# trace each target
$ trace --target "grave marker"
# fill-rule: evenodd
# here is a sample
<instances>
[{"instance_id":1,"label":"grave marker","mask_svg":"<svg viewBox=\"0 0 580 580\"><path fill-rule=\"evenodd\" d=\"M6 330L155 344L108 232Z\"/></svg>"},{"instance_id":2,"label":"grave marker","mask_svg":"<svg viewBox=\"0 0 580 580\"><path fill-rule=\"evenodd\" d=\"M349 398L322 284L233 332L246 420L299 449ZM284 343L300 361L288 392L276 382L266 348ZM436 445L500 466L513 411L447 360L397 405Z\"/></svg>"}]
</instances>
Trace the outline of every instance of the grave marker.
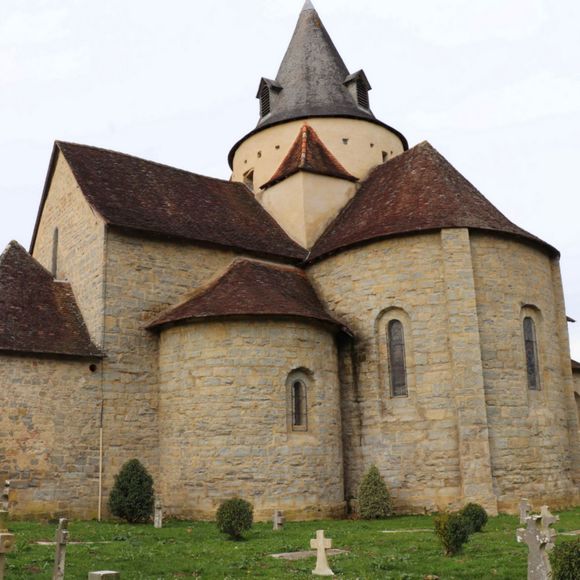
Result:
<instances>
[{"instance_id":1,"label":"grave marker","mask_svg":"<svg viewBox=\"0 0 580 580\"><path fill-rule=\"evenodd\" d=\"M517 530L517 541L526 543L528 546L528 580L549 580L551 576L551 568L548 555L554 545L554 540L557 532L549 527L560 519L556 516L552 516L547 506L542 506L541 515L528 515L525 522L527 527L525 529L521 528Z\"/></svg>"},{"instance_id":2,"label":"grave marker","mask_svg":"<svg viewBox=\"0 0 580 580\"><path fill-rule=\"evenodd\" d=\"M316 539L312 539L310 542L310 547L317 550L317 557L316 566L312 573L313 575L328 576L334 576L334 574L330 568L327 559L326 550L332 548L332 540L324 537L324 530L318 530L316 533Z\"/></svg>"},{"instance_id":3,"label":"grave marker","mask_svg":"<svg viewBox=\"0 0 580 580\"><path fill-rule=\"evenodd\" d=\"M519 516L520 524L525 525L526 519L529 515L532 509L531 505L526 498L521 498L519 506Z\"/></svg>"},{"instance_id":4,"label":"grave marker","mask_svg":"<svg viewBox=\"0 0 580 580\"><path fill-rule=\"evenodd\" d=\"M89 572L88 576L88 580L120 580L120 573L115 571L95 571L93 572Z\"/></svg>"},{"instance_id":5,"label":"grave marker","mask_svg":"<svg viewBox=\"0 0 580 580\"><path fill-rule=\"evenodd\" d=\"M154 508L154 527L158 529L162 528L163 524L163 513L161 500L158 498L156 498Z\"/></svg>"},{"instance_id":6,"label":"grave marker","mask_svg":"<svg viewBox=\"0 0 580 580\"><path fill-rule=\"evenodd\" d=\"M276 531L282 530L285 522L285 517L284 519L283 511L279 510L275 510L273 516L273 530Z\"/></svg>"},{"instance_id":7,"label":"grave marker","mask_svg":"<svg viewBox=\"0 0 580 580\"><path fill-rule=\"evenodd\" d=\"M68 542L68 520L65 518L60 518L58 528L56 534L56 549L52 580L64 580L65 570L66 546Z\"/></svg>"},{"instance_id":8,"label":"grave marker","mask_svg":"<svg viewBox=\"0 0 580 580\"><path fill-rule=\"evenodd\" d=\"M10 481L6 479L5 483L2 496L2 510L6 511L7 513L9 510L9 501L10 485Z\"/></svg>"}]
</instances>

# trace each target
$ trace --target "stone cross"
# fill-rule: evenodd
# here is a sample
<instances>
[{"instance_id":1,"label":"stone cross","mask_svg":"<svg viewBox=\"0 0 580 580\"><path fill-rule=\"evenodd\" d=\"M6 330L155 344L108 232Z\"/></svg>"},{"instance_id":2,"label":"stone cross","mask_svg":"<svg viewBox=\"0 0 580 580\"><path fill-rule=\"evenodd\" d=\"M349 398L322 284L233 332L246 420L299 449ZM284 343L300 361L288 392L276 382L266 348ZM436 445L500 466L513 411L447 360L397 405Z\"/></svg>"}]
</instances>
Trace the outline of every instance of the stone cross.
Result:
<instances>
[{"instance_id":1,"label":"stone cross","mask_svg":"<svg viewBox=\"0 0 580 580\"><path fill-rule=\"evenodd\" d=\"M272 522L273 520L273 530L276 531L282 530L285 522L285 519L282 511L278 510L274 511Z\"/></svg>"},{"instance_id":2,"label":"stone cross","mask_svg":"<svg viewBox=\"0 0 580 580\"><path fill-rule=\"evenodd\" d=\"M316 539L312 539L310 542L310 547L317 550L317 556L316 567L311 573L315 575L326 576L335 576L329 566L326 553L326 549L330 549L332 545L332 540L324 538L324 530L318 530L316 533Z\"/></svg>"},{"instance_id":3,"label":"stone cross","mask_svg":"<svg viewBox=\"0 0 580 580\"><path fill-rule=\"evenodd\" d=\"M520 524L525 525L526 523L526 519L529 515L532 509L531 505L526 498L520 499L519 508L519 516Z\"/></svg>"},{"instance_id":4,"label":"stone cross","mask_svg":"<svg viewBox=\"0 0 580 580\"><path fill-rule=\"evenodd\" d=\"M66 546L68 542L68 520L65 518L60 518L58 528L56 534L56 549L52 580L64 580L65 568Z\"/></svg>"},{"instance_id":5,"label":"stone cross","mask_svg":"<svg viewBox=\"0 0 580 580\"><path fill-rule=\"evenodd\" d=\"M9 511L9 499L10 485L10 481L6 479L5 484L2 496L2 510L7 511Z\"/></svg>"},{"instance_id":6,"label":"stone cross","mask_svg":"<svg viewBox=\"0 0 580 580\"><path fill-rule=\"evenodd\" d=\"M162 528L163 522L163 513L161 500L158 498L156 498L154 508L154 528Z\"/></svg>"},{"instance_id":7,"label":"stone cross","mask_svg":"<svg viewBox=\"0 0 580 580\"><path fill-rule=\"evenodd\" d=\"M89 572L88 576L88 580L120 580L120 573L115 571L95 571L93 572Z\"/></svg>"},{"instance_id":8,"label":"stone cross","mask_svg":"<svg viewBox=\"0 0 580 580\"><path fill-rule=\"evenodd\" d=\"M551 576L551 568L548 555L549 551L553 548L556 531L549 528L558 518L550 513L547 506L543 506L541 515L531 515L526 518L526 529L521 528L517 530L517 538L518 542L525 542L528 546L528 580L548 580Z\"/></svg>"}]
</instances>

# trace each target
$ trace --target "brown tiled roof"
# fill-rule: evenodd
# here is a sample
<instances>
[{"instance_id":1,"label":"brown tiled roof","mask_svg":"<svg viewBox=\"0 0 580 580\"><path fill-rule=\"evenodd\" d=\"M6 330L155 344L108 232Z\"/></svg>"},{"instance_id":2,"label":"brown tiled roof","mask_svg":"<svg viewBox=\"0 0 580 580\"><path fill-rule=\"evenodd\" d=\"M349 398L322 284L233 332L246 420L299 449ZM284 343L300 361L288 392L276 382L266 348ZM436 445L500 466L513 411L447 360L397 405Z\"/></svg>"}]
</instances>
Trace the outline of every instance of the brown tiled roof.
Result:
<instances>
[{"instance_id":1,"label":"brown tiled roof","mask_svg":"<svg viewBox=\"0 0 580 580\"><path fill-rule=\"evenodd\" d=\"M335 177L352 181L358 180L346 170L324 144L311 126L304 124L288 153L277 170L267 183L263 184L260 188L265 189L300 171Z\"/></svg>"},{"instance_id":2,"label":"brown tiled roof","mask_svg":"<svg viewBox=\"0 0 580 580\"><path fill-rule=\"evenodd\" d=\"M208 286L184 302L165 311L147 326L152 329L171 323L216 317L257 315L266 316L288 316L312 319L338 326L349 332L327 312L310 283L304 271L294 267L237 258L226 271Z\"/></svg>"},{"instance_id":3,"label":"brown tiled roof","mask_svg":"<svg viewBox=\"0 0 580 580\"><path fill-rule=\"evenodd\" d=\"M55 280L50 273L28 254L22 246L13 241L7 247L0 257L0 351L92 357L102 356L99 349L92 343L71 289L70 284Z\"/></svg>"},{"instance_id":4,"label":"brown tiled roof","mask_svg":"<svg viewBox=\"0 0 580 580\"><path fill-rule=\"evenodd\" d=\"M305 250L289 238L286 234L243 184L210 178L135 157L107 150L76 144L57 142L56 146L63 154L88 202L111 225L153 234L212 244L292 259L302 259L306 254Z\"/></svg>"},{"instance_id":5,"label":"brown tiled roof","mask_svg":"<svg viewBox=\"0 0 580 580\"><path fill-rule=\"evenodd\" d=\"M571 360L572 371L574 372L580 372L580 363L572 359Z\"/></svg>"},{"instance_id":6,"label":"brown tiled roof","mask_svg":"<svg viewBox=\"0 0 580 580\"><path fill-rule=\"evenodd\" d=\"M312 249L311 260L359 243L390 236L446 228L466 228L499 232L543 245L549 252L557 254L556 250L541 240L512 223L498 210L466 179L426 141L375 168L362 184L359 191L319 239Z\"/></svg>"}]
</instances>

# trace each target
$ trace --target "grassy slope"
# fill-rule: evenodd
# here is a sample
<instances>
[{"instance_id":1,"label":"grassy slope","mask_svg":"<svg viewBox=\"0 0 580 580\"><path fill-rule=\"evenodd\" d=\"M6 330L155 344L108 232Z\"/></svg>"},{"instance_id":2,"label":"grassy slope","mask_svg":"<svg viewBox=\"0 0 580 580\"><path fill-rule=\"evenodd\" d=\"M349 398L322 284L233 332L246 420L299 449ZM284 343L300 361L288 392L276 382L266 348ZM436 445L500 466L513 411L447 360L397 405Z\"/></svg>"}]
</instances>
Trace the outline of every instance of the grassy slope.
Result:
<instances>
[{"instance_id":1,"label":"grassy slope","mask_svg":"<svg viewBox=\"0 0 580 580\"><path fill-rule=\"evenodd\" d=\"M333 546L349 550L349 554L331 557L330 564L338 577L353 579L420 579L429 574L436 574L444 580L490 578L510 580L526 579L527 547L516 543L515 536L518 520L510 515L491 518L483 533L473 535L462 554L453 558L443 557L435 536L430 532L414 532L386 534L381 530L433 528L432 518L428 516L409 516L374 522L352 521L329 521L286 524L284 531L273 533L269 524L256 524L244 542L231 542L220 535L211 523L169 522L161 531L149 526L132 526L124 524L85 522L72 522L69 527L71 541L109 542L83 545L69 545L67 553L66 579L86 579L89 570L111 569L120 571L122 580L169 578L310 578L315 559L290 562L273 559L268 555L277 552L305 550L318 529L325 529L327 537L333 538ZM7 580L50 578L55 546L38 546L36 540L53 540L56 526L37 523L15 522L10 526L17 537L17 551L7 557ZM562 514L556 530L563 531L580 529L580 507Z\"/></svg>"}]
</instances>

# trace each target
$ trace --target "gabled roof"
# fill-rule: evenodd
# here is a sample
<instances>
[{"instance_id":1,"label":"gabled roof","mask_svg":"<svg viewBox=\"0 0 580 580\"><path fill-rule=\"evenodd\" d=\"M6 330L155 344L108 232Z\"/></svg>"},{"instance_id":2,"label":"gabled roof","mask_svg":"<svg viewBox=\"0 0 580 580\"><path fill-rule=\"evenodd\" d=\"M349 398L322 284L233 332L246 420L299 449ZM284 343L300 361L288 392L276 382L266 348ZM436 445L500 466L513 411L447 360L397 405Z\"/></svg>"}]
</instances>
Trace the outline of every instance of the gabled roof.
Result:
<instances>
[{"instance_id":1,"label":"gabled roof","mask_svg":"<svg viewBox=\"0 0 580 580\"><path fill-rule=\"evenodd\" d=\"M259 203L243 184L203 176L128 155L99 148L56 141L55 150L63 154L88 202L110 225L155 235L167 236L296 260L302 259L306 254L305 250L293 241ZM54 154L37 223L37 228L56 159Z\"/></svg>"},{"instance_id":2,"label":"gabled roof","mask_svg":"<svg viewBox=\"0 0 580 580\"><path fill-rule=\"evenodd\" d=\"M91 340L75 300L70 284L57 280L16 242L12 240L0 257L0 351L90 357L100 357L101 353Z\"/></svg>"},{"instance_id":3,"label":"gabled roof","mask_svg":"<svg viewBox=\"0 0 580 580\"><path fill-rule=\"evenodd\" d=\"M313 128L308 125L304 124L285 158L270 180L261 186L261 189L265 189L300 171L324 175L352 181L359 180L348 172L328 149L321 140Z\"/></svg>"},{"instance_id":4,"label":"gabled roof","mask_svg":"<svg viewBox=\"0 0 580 580\"><path fill-rule=\"evenodd\" d=\"M315 320L325 323L329 323L342 329L348 331L326 311L303 270L294 267L262 262L240 258L234 261L226 271L206 287L184 302L168 309L147 326L151 329L156 329L169 324L209 318L237 316L288 316Z\"/></svg>"},{"instance_id":5,"label":"gabled roof","mask_svg":"<svg viewBox=\"0 0 580 580\"><path fill-rule=\"evenodd\" d=\"M498 210L465 178L426 141L374 169L350 202L330 225L312 248L311 260L361 243L396 235L449 228L466 228L499 232L539 244L553 254L557 254L556 250L541 240L512 223Z\"/></svg>"},{"instance_id":6,"label":"gabled roof","mask_svg":"<svg viewBox=\"0 0 580 580\"><path fill-rule=\"evenodd\" d=\"M229 162L231 167L235 152L242 142L257 131L288 121L316 117L341 117L362 119L382 126L390 130L400 138L404 148L408 147L406 139L401 133L378 120L369 108L359 106L354 93L349 89L348 84L359 77L367 89L371 87L363 70L351 75L311 2L307 1L302 9L295 29L274 81L263 78L260 83L258 95L264 83L273 88L270 94L270 112L259 119L256 129L236 143L229 154Z\"/></svg>"}]
</instances>

